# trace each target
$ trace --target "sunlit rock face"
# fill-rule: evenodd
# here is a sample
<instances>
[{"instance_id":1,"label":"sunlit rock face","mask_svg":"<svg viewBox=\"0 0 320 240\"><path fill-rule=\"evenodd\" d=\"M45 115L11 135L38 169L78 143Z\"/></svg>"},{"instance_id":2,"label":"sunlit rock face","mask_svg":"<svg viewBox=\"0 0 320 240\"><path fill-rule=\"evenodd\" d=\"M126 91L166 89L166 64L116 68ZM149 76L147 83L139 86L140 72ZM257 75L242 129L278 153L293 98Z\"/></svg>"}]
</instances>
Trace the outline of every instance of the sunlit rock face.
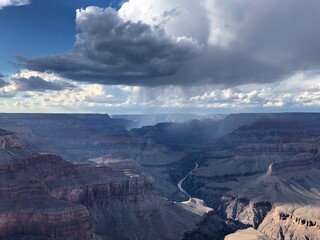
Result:
<instances>
[{"instance_id":1,"label":"sunlit rock face","mask_svg":"<svg viewBox=\"0 0 320 240\"><path fill-rule=\"evenodd\" d=\"M284 205L277 207L272 211L268 214L258 229L261 232L275 239L279 239L280 238L297 240L302 239L318 239L320 235L320 227L319 223L320 217L320 211L319 206L308 206L306 205L302 207L296 206L288 204L290 205Z\"/></svg>"},{"instance_id":2,"label":"sunlit rock face","mask_svg":"<svg viewBox=\"0 0 320 240\"><path fill-rule=\"evenodd\" d=\"M241 230L240 230L235 233L229 235L225 237L225 240L273 240L273 238L270 238L256 230L252 228L247 228L249 229Z\"/></svg>"}]
</instances>

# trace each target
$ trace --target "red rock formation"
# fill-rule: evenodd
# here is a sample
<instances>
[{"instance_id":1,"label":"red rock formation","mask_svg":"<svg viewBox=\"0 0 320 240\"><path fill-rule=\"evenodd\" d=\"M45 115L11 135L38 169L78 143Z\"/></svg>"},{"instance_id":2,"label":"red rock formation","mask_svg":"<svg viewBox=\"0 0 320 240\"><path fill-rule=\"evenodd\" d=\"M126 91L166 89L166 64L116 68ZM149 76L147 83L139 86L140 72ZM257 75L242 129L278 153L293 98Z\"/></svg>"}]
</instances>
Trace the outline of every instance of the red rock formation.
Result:
<instances>
[{"instance_id":1,"label":"red rock formation","mask_svg":"<svg viewBox=\"0 0 320 240\"><path fill-rule=\"evenodd\" d=\"M13 134L3 134L1 139L0 162L0 239L18 236L32 236L31 239L38 237L52 239L63 239L86 240L94 239L94 231L93 222L86 206L93 205L98 201L102 201L109 198L116 198L122 201L137 201L143 198L146 192L152 187L148 175L141 173L121 170L115 171L109 168L83 164L75 165L53 155L39 155L19 146L17 139Z\"/></svg>"}]
</instances>

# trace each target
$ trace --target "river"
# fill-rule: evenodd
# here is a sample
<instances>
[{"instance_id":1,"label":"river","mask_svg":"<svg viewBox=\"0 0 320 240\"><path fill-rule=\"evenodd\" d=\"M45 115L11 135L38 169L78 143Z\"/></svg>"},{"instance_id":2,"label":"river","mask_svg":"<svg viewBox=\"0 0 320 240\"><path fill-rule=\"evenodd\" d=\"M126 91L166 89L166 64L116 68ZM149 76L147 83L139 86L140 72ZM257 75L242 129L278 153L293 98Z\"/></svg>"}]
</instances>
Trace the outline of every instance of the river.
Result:
<instances>
[{"instance_id":1,"label":"river","mask_svg":"<svg viewBox=\"0 0 320 240\"><path fill-rule=\"evenodd\" d=\"M183 202L177 203L180 206L185 209L198 215L202 216L206 213L207 213L214 210L213 209L209 207L206 206L205 202L201 199L196 198L192 198L182 186L182 185L184 182L189 176L194 171L199 167L198 163L195 162L195 167L183 178L178 182L177 186L181 192L185 194L188 198L188 200Z\"/></svg>"},{"instance_id":2,"label":"river","mask_svg":"<svg viewBox=\"0 0 320 240\"><path fill-rule=\"evenodd\" d=\"M194 162L195 166L187 175L178 182L177 186L181 192L183 192L190 200L191 198L191 197L182 186L183 182L188 178L191 173L199 167L198 163Z\"/></svg>"}]
</instances>

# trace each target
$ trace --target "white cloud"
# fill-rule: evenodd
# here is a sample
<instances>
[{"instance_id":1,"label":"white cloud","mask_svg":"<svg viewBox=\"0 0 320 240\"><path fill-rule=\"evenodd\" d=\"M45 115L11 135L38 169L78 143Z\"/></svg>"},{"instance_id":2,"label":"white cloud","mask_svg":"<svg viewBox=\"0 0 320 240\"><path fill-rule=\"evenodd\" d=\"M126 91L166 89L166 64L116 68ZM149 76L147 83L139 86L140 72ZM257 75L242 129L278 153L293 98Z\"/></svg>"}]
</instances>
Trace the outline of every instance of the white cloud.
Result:
<instances>
[{"instance_id":1,"label":"white cloud","mask_svg":"<svg viewBox=\"0 0 320 240\"><path fill-rule=\"evenodd\" d=\"M195 39L201 43L207 43L209 23L206 14L206 9L204 5L205 1L201 0L196 1L192 0L161 0L163 1L151 0L147 1L141 0L130 0L122 5L119 11L119 15L124 19L136 22L141 21L152 26L161 25L164 27L166 33L174 37L189 37Z\"/></svg>"},{"instance_id":2,"label":"white cloud","mask_svg":"<svg viewBox=\"0 0 320 240\"><path fill-rule=\"evenodd\" d=\"M16 92L16 89L10 85L3 88L0 93L0 102L2 111L57 112L106 112L110 113L129 112L140 113L145 111L160 112L166 111L179 112L183 111L192 112L196 111L206 113L214 112L263 111L280 111L284 110L289 111L303 110L307 107L313 109L320 108L320 76L310 72L300 73L281 82L276 83L243 85L239 87L223 88L218 88L213 85L187 87L175 86L154 87L116 86L111 86L96 84L76 84L76 88L45 92L28 92L28 97L23 93ZM13 76L18 77L41 77L47 81L61 82L66 81L52 74L46 74L24 70Z\"/></svg>"},{"instance_id":3,"label":"white cloud","mask_svg":"<svg viewBox=\"0 0 320 240\"><path fill-rule=\"evenodd\" d=\"M206 113L215 112L278 111L293 111L302 110L306 108L316 109L320 109L320 76L312 72L301 72L281 82L264 84L251 84L238 87L222 88L218 88L213 85L184 87L180 86L146 87L126 86L122 85L116 86L112 86L97 84L81 84L73 82L77 87L70 89L63 89L59 91L37 92L28 92L28 95L22 92L17 92L14 84L3 87L0 92L0 103L2 111L27 112L94 112L123 113L130 112L134 113L149 112L161 112L165 111L178 112L199 112ZM12 76L24 78L41 77L42 79L56 83L64 82L66 80L52 74L33 72L24 70L19 73Z\"/></svg>"},{"instance_id":4,"label":"white cloud","mask_svg":"<svg viewBox=\"0 0 320 240\"><path fill-rule=\"evenodd\" d=\"M27 5L31 3L30 0L0 0L0 10L5 7L12 6L20 6Z\"/></svg>"}]
</instances>

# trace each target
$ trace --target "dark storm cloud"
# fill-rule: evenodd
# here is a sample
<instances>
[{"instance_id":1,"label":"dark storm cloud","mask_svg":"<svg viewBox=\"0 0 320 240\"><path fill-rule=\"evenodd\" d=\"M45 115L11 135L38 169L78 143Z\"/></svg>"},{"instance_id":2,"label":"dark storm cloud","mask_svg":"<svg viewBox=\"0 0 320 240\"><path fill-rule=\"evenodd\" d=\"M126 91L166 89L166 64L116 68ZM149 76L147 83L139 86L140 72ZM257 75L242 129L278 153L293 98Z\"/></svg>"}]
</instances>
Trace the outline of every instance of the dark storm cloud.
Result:
<instances>
[{"instance_id":1,"label":"dark storm cloud","mask_svg":"<svg viewBox=\"0 0 320 240\"><path fill-rule=\"evenodd\" d=\"M77 26L81 32L77 36L77 40L71 53L32 59L19 59L25 62L25 67L39 71L52 71L58 73L63 77L80 81L84 81L108 84L145 84L148 80L146 79L162 76L166 76L174 74L180 64L197 53L201 47L198 44L187 38L182 38L177 40L166 36L162 28L158 27L153 28L141 22L136 23L123 21L118 15L116 11L110 8L103 10L94 7L90 7L77 13Z\"/></svg>"},{"instance_id":2,"label":"dark storm cloud","mask_svg":"<svg viewBox=\"0 0 320 240\"><path fill-rule=\"evenodd\" d=\"M31 77L29 78L16 78L12 79L15 85L17 91L47 91L45 90L59 91L71 88L74 88L74 85L64 82L60 83L56 82L50 82L43 79L39 77Z\"/></svg>"},{"instance_id":3,"label":"dark storm cloud","mask_svg":"<svg viewBox=\"0 0 320 240\"><path fill-rule=\"evenodd\" d=\"M279 1L273 0L271 1L266 1L262 4L256 3L244 10L240 8L235 14L234 21L240 21L241 18L248 18L245 22L245 28L239 29L235 32L241 37L237 36L232 43L234 49L238 50L242 54L250 53L254 58L280 66L287 71L302 70L309 68L320 68L320 53L316 50L320 48L320 30L319 26L320 18L320 2L316 0L296 1L287 0ZM230 7L228 4L226 7Z\"/></svg>"},{"instance_id":4,"label":"dark storm cloud","mask_svg":"<svg viewBox=\"0 0 320 240\"><path fill-rule=\"evenodd\" d=\"M80 31L73 49L70 53L31 59L21 59L27 69L42 71L52 71L72 80L109 84L143 85L150 86L169 84L185 85L200 84L221 84L227 86L233 86L248 83L263 83L277 81L293 74L298 71L313 70L320 68L320 29L318 25L320 21L320 1L316 0L297 1L287 0L280 1L276 0L253 1L245 0L241 1L212 1L212 6L206 5L208 18L214 17L213 10L220 19L211 19L210 32L214 27L217 20L221 27L221 35L210 34L217 43L211 43L212 39L208 39L208 43L202 48L194 42L188 39L176 40L167 36L160 27L152 27L140 22L136 23L123 21L113 9L100 10L95 7L77 13L77 25ZM181 12L177 9L163 13L164 17L177 17ZM230 35L230 39L224 43L224 37Z\"/></svg>"},{"instance_id":5,"label":"dark storm cloud","mask_svg":"<svg viewBox=\"0 0 320 240\"><path fill-rule=\"evenodd\" d=\"M157 78L148 80L151 85L159 85L160 80L162 84L193 85L212 84L223 85L229 87L235 86L248 83L264 83L279 80L280 76L284 76L289 73L279 66L260 61L247 55L238 53L225 49L217 47L206 47L203 54L192 60L187 62L179 69L175 75L174 75L159 79Z\"/></svg>"},{"instance_id":6,"label":"dark storm cloud","mask_svg":"<svg viewBox=\"0 0 320 240\"><path fill-rule=\"evenodd\" d=\"M245 0L241 1L215 1L214 7L219 10L222 23L226 28L220 32L229 32L232 36L230 41L226 47L212 46L208 45L203 53L196 59L183 66L175 77L183 81L191 83L197 79L199 83L212 83L233 86L249 83L263 83L279 81L300 71L312 70L320 68L320 55L317 49L320 49L320 28L317 26L320 21L320 2L316 0L298 1L285 0L281 1L272 0L255 2Z\"/></svg>"}]
</instances>

